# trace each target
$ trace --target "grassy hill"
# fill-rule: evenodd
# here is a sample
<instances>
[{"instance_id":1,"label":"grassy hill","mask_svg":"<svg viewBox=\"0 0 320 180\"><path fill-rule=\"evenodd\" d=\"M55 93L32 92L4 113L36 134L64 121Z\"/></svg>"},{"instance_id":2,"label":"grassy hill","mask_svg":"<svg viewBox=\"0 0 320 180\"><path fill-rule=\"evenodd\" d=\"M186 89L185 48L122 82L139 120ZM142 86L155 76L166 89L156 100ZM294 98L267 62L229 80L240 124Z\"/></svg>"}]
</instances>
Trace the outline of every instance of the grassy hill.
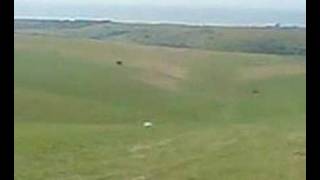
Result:
<instances>
[{"instance_id":1,"label":"grassy hill","mask_svg":"<svg viewBox=\"0 0 320 180\"><path fill-rule=\"evenodd\" d=\"M87 21L83 20L73 21L43 20L15 20L15 32L18 33L38 35L47 35L80 38L86 38L104 41L109 41L132 42L145 45L152 45L173 47L182 48L192 48L233 52L265 53L270 54L305 55L306 47L306 32L305 28L287 28L265 27L230 27L198 26L175 25L163 24L156 25L148 24L135 24L119 23L108 21Z\"/></svg>"},{"instance_id":2,"label":"grassy hill","mask_svg":"<svg viewBox=\"0 0 320 180\"><path fill-rule=\"evenodd\" d=\"M175 48L141 45L119 41L98 41L86 36L78 38L98 27L108 29L109 24L98 25L88 25L76 30L41 30L45 35L27 35L26 30L15 34L14 86L15 142L14 160L16 180L47 180L52 179L73 180L77 179L96 180L109 179L140 180L145 179L164 180L246 180L250 179L267 180L305 180L305 82L305 56L287 56L247 53L236 53L186 48ZM288 41L300 41L299 37L294 38L280 30L272 31ZM109 39L123 39L135 36L131 32L113 36ZM223 28L224 32L235 36L238 32L251 33L241 29L229 30ZM142 122L146 120L151 120L155 125L150 129L142 128ZM217 34L213 39L225 40L233 36L224 37ZM161 24L158 31L166 32L168 27ZM73 35L67 39L63 37L68 33ZM214 34L220 32L219 29L213 28ZM57 32L63 32L60 38L56 36ZM115 63L119 60L124 63L120 66ZM200 31L195 27L191 34ZM293 35L301 30L291 30ZM266 33L271 33L271 30L260 30ZM54 36L49 36L49 31L54 32ZM192 27L181 27L191 31ZM240 39L249 37L243 36L236 36ZM126 25L111 25L115 27Z\"/></svg>"}]
</instances>

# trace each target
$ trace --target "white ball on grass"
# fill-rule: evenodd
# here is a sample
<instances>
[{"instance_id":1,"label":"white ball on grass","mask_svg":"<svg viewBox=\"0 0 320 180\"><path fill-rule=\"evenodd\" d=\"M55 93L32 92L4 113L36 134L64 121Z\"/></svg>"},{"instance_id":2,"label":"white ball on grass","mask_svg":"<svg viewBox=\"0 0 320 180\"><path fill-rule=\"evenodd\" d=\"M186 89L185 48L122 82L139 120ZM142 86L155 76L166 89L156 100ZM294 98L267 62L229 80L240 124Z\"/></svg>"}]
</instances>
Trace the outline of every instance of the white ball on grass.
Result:
<instances>
[{"instance_id":1,"label":"white ball on grass","mask_svg":"<svg viewBox=\"0 0 320 180\"><path fill-rule=\"evenodd\" d=\"M143 126L147 128L152 127L153 124L150 122L145 122L144 121Z\"/></svg>"}]
</instances>

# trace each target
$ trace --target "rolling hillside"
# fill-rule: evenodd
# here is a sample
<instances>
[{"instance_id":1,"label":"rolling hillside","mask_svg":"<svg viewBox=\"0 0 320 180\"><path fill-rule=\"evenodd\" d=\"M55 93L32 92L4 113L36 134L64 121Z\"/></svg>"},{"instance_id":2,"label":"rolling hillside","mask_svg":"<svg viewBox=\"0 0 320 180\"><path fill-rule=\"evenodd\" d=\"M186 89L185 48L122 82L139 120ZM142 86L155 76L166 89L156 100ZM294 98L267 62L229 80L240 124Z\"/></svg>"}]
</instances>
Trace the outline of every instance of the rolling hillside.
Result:
<instances>
[{"instance_id":1,"label":"rolling hillside","mask_svg":"<svg viewBox=\"0 0 320 180\"><path fill-rule=\"evenodd\" d=\"M14 54L14 115L15 119L14 150L15 180L74 180L78 179L93 180L141 180L145 179L160 180L246 180L250 179L267 180L305 180L305 115L306 77L304 56L249 53L244 51L256 52L248 48L252 42L262 43L268 36L261 35L261 31L282 43L292 46L304 47L303 36L294 36L302 30L276 30L260 29L256 34L243 29L181 27L142 25L132 26L125 31L123 25L106 23L99 24L83 24L82 28L73 29L69 27L31 29L16 27ZM153 46L145 44L160 45L159 42L179 43L184 42L200 49ZM223 42L209 46L201 40L194 43L190 40L199 33L203 35L198 38L203 40L209 34L213 34L213 42ZM154 127L146 129L141 125L146 119L154 122ZM183 36L174 36L177 41L169 41L179 27ZM99 34L102 27L106 29L103 33L115 31L113 35ZM123 65L117 65L115 61L122 61ZM145 41L141 36L150 35ZM203 49L215 49L220 51L205 50ZM127 32L119 33L120 29ZM226 52L228 50L241 52Z\"/></svg>"}]
</instances>

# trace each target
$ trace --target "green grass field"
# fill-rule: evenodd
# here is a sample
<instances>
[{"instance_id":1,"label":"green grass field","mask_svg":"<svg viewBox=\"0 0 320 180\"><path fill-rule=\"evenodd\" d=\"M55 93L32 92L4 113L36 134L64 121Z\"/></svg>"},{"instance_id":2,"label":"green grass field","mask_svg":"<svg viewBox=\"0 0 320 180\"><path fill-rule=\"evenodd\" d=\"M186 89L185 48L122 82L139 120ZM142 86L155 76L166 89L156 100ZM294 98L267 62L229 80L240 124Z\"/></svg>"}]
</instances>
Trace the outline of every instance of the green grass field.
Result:
<instances>
[{"instance_id":1,"label":"green grass field","mask_svg":"<svg viewBox=\"0 0 320 180\"><path fill-rule=\"evenodd\" d=\"M140 45L132 43L98 41L84 38L80 39L15 34L14 85L14 111L15 119L14 148L15 180L247 180L301 180L305 179L306 95L305 56L261 54L228 52ZM148 130L142 126L144 120L151 120L155 125ZM115 65L117 60L123 61L123 66Z\"/></svg>"}]
</instances>

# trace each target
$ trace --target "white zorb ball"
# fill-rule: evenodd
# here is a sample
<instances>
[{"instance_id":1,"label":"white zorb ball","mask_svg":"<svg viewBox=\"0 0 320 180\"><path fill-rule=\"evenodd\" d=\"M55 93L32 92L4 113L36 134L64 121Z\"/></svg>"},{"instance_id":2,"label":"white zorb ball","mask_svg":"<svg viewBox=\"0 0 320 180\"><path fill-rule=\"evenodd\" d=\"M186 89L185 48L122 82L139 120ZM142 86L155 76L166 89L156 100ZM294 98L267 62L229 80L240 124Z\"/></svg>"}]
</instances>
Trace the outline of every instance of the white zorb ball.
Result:
<instances>
[{"instance_id":1,"label":"white zorb ball","mask_svg":"<svg viewBox=\"0 0 320 180\"><path fill-rule=\"evenodd\" d=\"M147 128L152 127L152 123L150 122L145 122L144 121L143 126Z\"/></svg>"}]
</instances>

